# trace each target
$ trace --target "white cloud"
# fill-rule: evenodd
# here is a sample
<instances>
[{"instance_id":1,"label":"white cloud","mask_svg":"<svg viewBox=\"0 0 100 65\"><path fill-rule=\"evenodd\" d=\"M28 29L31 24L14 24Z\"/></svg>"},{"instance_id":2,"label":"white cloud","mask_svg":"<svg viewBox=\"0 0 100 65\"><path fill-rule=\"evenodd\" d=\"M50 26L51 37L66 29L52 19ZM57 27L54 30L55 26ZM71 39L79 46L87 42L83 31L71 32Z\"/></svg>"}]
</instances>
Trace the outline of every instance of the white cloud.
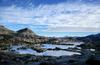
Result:
<instances>
[{"instance_id":1,"label":"white cloud","mask_svg":"<svg viewBox=\"0 0 100 65\"><path fill-rule=\"evenodd\" d=\"M54 27L54 26L53 27L52 26L47 29L46 31L51 32L52 31L52 32L100 32L100 28L94 28L94 27L72 27L72 26L57 26L57 27ZM45 30L44 30L45 31Z\"/></svg>"},{"instance_id":2,"label":"white cloud","mask_svg":"<svg viewBox=\"0 0 100 65\"><path fill-rule=\"evenodd\" d=\"M100 32L100 6L85 4L73 4L59 3L61 4L45 5L41 5L35 8L30 7L32 8L30 9L24 9L19 7L13 6L6 8L2 8L2 11L0 8L1 13L0 11L0 18L1 18L6 21L11 22L25 24L41 25L48 25L48 29L44 31L63 32L69 31L74 32Z\"/></svg>"}]
</instances>

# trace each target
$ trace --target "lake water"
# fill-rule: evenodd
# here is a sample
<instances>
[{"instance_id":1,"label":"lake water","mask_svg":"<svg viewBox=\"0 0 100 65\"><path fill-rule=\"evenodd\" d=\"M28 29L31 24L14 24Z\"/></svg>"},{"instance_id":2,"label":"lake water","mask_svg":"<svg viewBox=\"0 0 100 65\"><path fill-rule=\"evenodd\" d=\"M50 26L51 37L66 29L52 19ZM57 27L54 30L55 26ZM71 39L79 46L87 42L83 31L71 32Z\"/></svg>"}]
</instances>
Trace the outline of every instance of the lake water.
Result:
<instances>
[{"instance_id":1,"label":"lake water","mask_svg":"<svg viewBox=\"0 0 100 65\"><path fill-rule=\"evenodd\" d=\"M76 46L74 45L60 45L48 44L43 44L42 48L51 49L55 49L56 47L59 48L63 49L74 48Z\"/></svg>"},{"instance_id":2,"label":"lake water","mask_svg":"<svg viewBox=\"0 0 100 65\"><path fill-rule=\"evenodd\" d=\"M47 51L40 53L35 54L35 55L44 56L70 56L75 54L82 55L80 53L76 52L67 51L61 50L47 50Z\"/></svg>"},{"instance_id":3,"label":"lake water","mask_svg":"<svg viewBox=\"0 0 100 65\"><path fill-rule=\"evenodd\" d=\"M31 54L39 56L68 56L76 54L80 55L81 53L69 51L61 50L49 50L42 52L40 52L40 53L35 50L30 48L22 49L20 48L22 47L26 47L23 45L17 45L19 46L14 45L16 46L11 46L11 49L9 50L13 50L13 52L20 54ZM51 49L55 49L57 47L63 49L74 48L76 46L74 45L60 45L48 44L44 44L40 47L42 48Z\"/></svg>"}]
</instances>

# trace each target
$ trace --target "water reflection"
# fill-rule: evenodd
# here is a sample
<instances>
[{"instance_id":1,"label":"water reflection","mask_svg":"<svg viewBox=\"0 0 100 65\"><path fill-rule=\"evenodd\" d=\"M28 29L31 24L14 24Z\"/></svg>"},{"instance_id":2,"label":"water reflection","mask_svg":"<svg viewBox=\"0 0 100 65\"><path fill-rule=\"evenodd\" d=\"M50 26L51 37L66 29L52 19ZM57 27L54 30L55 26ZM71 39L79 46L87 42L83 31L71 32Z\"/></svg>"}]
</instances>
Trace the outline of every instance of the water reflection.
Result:
<instances>
[{"instance_id":1,"label":"water reflection","mask_svg":"<svg viewBox=\"0 0 100 65\"><path fill-rule=\"evenodd\" d=\"M80 53L76 52L69 51L61 50L49 50L42 52L40 52L40 53L33 49L25 47L25 45L16 45L18 46L14 45L16 46L11 46L10 52L11 51L15 53L22 54L31 54L39 56L67 56L68 54L68 56L76 54L80 55ZM63 49L74 48L76 46L74 45L58 45L48 44L44 44L40 46L42 47L40 48L44 48L49 49L47 48L51 49L55 49L57 47Z\"/></svg>"},{"instance_id":2,"label":"water reflection","mask_svg":"<svg viewBox=\"0 0 100 65\"><path fill-rule=\"evenodd\" d=\"M51 49L55 49L56 47L59 48L63 49L74 48L76 46L74 45L60 45L48 44L43 44L42 48Z\"/></svg>"},{"instance_id":3,"label":"water reflection","mask_svg":"<svg viewBox=\"0 0 100 65\"><path fill-rule=\"evenodd\" d=\"M65 55L70 56L76 54L80 55L80 53L76 52L67 51L61 50L48 50L46 51L41 53L37 53L36 55L47 56L67 56Z\"/></svg>"}]
</instances>

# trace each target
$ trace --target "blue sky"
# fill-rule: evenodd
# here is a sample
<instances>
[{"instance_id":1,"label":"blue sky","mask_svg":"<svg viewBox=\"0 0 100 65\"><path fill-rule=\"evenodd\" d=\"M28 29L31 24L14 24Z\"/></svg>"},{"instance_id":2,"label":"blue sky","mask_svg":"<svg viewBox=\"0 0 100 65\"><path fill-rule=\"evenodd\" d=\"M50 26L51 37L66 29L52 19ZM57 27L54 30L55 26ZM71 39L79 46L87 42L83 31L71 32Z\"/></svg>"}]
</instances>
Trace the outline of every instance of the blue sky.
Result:
<instances>
[{"instance_id":1,"label":"blue sky","mask_svg":"<svg viewBox=\"0 0 100 65\"><path fill-rule=\"evenodd\" d=\"M46 36L78 36L84 36L92 34L95 34L100 32L100 0L0 0L0 24L4 25L9 28L16 31L20 29L25 28L27 27L31 29L36 33L39 35Z\"/></svg>"}]
</instances>

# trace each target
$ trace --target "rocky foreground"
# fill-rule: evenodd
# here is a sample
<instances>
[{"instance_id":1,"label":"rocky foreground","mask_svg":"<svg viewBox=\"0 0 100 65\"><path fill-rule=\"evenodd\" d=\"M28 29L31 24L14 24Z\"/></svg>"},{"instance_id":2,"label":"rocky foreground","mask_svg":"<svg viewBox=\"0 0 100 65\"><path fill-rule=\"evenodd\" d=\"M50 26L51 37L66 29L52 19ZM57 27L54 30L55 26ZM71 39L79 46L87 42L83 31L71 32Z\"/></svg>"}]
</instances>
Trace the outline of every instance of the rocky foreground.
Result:
<instances>
[{"instance_id":1,"label":"rocky foreground","mask_svg":"<svg viewBox=\"0 0 100 65\"><path fill-rule=\"evenodd\" d=\"M23 55L8 53L0 52L0 65L100 65L100 60L96 59L98 58L96 57L92 55L86 55L88 56L84 55L80 55L82 56L77 55L69 56L53 57L41 56L27 55ZM98 59L99 58L100 58L99 56Z\"/></svg>"}]
</instances>

